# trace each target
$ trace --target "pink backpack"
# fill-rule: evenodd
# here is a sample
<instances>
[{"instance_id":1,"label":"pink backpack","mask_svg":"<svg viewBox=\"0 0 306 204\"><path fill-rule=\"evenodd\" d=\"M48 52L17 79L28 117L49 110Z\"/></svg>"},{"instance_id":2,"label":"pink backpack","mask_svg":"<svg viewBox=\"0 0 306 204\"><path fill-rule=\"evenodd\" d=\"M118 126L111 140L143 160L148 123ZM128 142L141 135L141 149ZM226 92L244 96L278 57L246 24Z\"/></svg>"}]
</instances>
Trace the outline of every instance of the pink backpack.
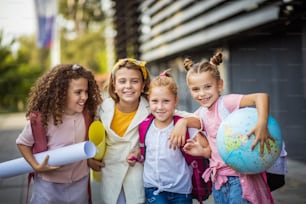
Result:
<instances>
[{"instance_id":1,"label":"pink backpack","mask_svg":"<svg viewBox=\"0 0 306 204\"><path fill-rule=\"evenodd\" d=\"M205 183L201 176L205 170L205 169L209 167L209 160L203 157L198 157L192 156L187 154L182 151L187 163L193 168L192 185L193 186L192 191L192 197L198 199L199 203L202 204L204 200L208 198L211 193L212 186L211 181ZM140 135L139 143L141 151L141 155L145 158L145 137L150 126L154 118L154 116L153 115L149 115L139 126L139 137ZM174 125L181 117L179 116L174 116ZM186 135L186 141L189 137L188 131Z\"/></svg>"},{"instance_id":2,"label":"pink backpack","mask_svg":"<svg viewBox=\"0 0 306 204\"><path fill-rule=\"evenodd\" d=\"M34 143L32 147L32 152L33 154L45 151L47 151L47 140L46 131L44 127L43 126L41 119L41 113L37 112L31 112L29 116L32 132L34 139ZM91 125L92 120L89 115L88 112L83 112L86 128L86 140L88 140L88 130L90 123ZM26 203L28 203L30 186L31 180L34 177L35 173L30 173L28 176L27 194L26 199ZM88 188L88 204L92 204L91 191L90 179L89 177Z\"/></svg>"}]
</instances>

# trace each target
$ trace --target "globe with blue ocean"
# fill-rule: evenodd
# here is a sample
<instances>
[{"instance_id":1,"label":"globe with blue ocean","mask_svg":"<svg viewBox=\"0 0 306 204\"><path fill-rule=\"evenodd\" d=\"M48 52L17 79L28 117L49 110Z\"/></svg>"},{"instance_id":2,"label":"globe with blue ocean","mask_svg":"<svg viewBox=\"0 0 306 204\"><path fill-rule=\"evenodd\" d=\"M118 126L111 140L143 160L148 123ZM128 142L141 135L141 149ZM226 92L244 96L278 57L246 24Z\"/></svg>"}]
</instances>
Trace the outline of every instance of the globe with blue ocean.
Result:
<instances>
[{"instance_id":1,"label":"globe with blue ocean","mask_svg":"<svg viewBox=\"0 0 306 204\"><path fill-rule=\"evenodd\" d=\"M233 112L224 119L221 124L218 130L217 137L217 148L220 155L224 162L229 166L235 170L241 173L248 174L254 174L262 172L266 170L271 167L280 155L282 143L282 136L279 124L275 119L275 118L269 115L268 122L268 129L270 134L274 139L276 141L269 140L270 146L271 147L270 151L265 147L263 154L260 154L260 143L257 144L252 152L251 147L255 138L254 134L249 137L247 135L250 131L256 124L258 119L258 114L256 108L246 107Z\"/></svg>"}]
</instances>

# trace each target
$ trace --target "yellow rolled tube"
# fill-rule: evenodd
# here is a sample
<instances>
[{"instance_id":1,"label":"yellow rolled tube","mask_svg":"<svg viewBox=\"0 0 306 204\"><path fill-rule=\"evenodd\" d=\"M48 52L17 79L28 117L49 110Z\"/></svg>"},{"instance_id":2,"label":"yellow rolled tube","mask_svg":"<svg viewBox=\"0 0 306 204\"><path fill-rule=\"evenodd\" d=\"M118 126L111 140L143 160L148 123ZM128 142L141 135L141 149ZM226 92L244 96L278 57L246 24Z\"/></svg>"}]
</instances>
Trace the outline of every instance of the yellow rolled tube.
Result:
<instances>
[{"instance_id":1,"label":"yellow rolled tube","mask_svg":"<svg viewBox=\"0 0 306 204\"><path fill-rule=\"evenodd\" d=\"M106 148L105 137L105 129L101 121L95 121L91 123L91 124L88 131L89 137L89 141L93 142L95 145L97 149L97 152L95 156L94 155L94 159L98 160L102 160L105 153ZM99 172L92 170L91 171L91 177L97 182L101 182L101 173L99 170Z\"/></svg>"}]
</instances>

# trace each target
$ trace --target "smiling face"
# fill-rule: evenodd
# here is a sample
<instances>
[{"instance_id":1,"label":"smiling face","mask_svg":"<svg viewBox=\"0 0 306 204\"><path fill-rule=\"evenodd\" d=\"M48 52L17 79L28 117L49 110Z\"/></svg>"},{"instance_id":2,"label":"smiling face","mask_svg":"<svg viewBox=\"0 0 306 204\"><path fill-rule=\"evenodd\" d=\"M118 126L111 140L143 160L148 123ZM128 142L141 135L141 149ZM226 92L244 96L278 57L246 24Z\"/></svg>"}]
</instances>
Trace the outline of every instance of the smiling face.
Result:
<instances>
[{"instance_id":1,"label":"smiling face","mask_svg":"<svg viewBox=\"0 0 306 204\"><path fill-rule=\"evenodd\" d=\"M151 89L151 91L149 95L149 101L150 109L151 113L155 116L155 123L164 124L163 127L165 127L172 121L175 108L178 102L178 98L166 87L158 86L160 87L155 87Z\"/></svg>"},{"instance_id":2,"label":"smiling face","mask_svg":"<svg viewBox=\"0 0 306 204\"><path fill-rule=\"evenodd\" d=\"M218 80L214 77L211 76L213 75L209 72L202 72L200 73L193 73L189 75L188 80L188 87L190 91L191 95L197 103L204 107L210 108L215 102L219 97L223 87L223 80Z\"/></svg>"},{"instance_id":3,"label":"smiling face","mask_svg":"<svg viewBox=\"0 0 306 204\"><path fill-rule=\"evenodd\" d=\"M141 72L138 70L132 69L122 68L115 72L115 80L113 85L114 87L114 92L118 95L119 99L119 103L130 104L135 104L135 102L138 106L140 95L141 97L141 92L143 91L144 85L142 78Z\"/></svg>"},{"instance_id":4,"label":"smiling face","mask_svg":"<svg viewBox=\"0 0 306 204\"><path fill-rule=\"evenodd\" d=\"M71 80L68 87L67 94L66 105L64 111L64 113L68 115L72 115L76 113L81 113L83 110L85 106L85 104L88 98L88 80L84 78L81 78L77 79L71 79Z\"/></svg>"}]
</instances>

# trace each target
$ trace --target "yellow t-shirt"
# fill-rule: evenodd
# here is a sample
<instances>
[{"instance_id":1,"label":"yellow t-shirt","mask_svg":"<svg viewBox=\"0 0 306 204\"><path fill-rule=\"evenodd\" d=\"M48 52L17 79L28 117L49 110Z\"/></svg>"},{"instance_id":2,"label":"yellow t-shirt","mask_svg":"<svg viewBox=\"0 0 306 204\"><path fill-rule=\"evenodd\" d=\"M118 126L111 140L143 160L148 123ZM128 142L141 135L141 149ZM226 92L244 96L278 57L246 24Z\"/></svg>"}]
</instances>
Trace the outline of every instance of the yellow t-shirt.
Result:
<instances>
[{"instance_id":1,"label":"yellow t-shirt","mask_svg":"<svg viewBox=\"0 0 306 204\"><path fill-rule=\"evenodd\" d=\"M119 111L117 107L116 106L114 116L111 125L111 129L115 132L121 137L123 137L126 131L134 117L136 113L136 111L129 113L124 113Z\"/></svg>"}]
</instances>

